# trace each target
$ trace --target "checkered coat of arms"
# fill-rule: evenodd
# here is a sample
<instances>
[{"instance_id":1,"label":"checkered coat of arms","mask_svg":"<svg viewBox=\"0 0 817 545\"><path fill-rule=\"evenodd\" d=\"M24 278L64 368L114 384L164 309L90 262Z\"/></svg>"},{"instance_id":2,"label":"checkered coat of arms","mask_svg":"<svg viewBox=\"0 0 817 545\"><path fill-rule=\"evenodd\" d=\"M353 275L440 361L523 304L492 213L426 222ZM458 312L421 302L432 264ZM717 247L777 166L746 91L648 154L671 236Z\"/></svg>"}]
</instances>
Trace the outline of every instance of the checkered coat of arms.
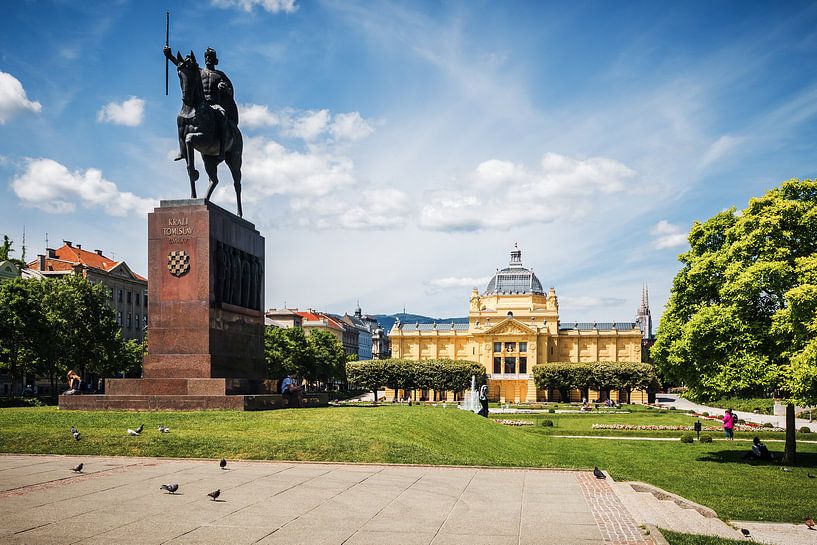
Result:
<instances>
[{"instance_id":1,"label":"checkered coat of arms","mask_svg":"<svg viewBox=\"0 0 817 545\"><path fill-rule=\"evenodd\" d=\"M177 277L181 277L189 271L190 267L190 256L185 250L178 250L176 251L171 251L168 255L168 269L171 274Z\"/></svg>"}]
</instances>

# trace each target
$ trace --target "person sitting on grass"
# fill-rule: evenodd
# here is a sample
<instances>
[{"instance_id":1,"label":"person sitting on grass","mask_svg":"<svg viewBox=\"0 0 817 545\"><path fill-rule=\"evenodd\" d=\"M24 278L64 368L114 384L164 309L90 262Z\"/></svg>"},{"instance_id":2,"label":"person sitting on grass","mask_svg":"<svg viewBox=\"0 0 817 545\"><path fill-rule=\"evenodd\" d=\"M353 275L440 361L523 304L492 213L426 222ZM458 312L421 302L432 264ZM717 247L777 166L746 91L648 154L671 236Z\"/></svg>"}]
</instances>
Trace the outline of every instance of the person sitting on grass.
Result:
<instances>
[{"instance_id":1,"label":"person sitting on grass","mask_svg":"<svg viewBox=\"0 0 817 545\"><path fill-rule=\"evenodd\" d=\"M753 439L753 443L750 451L744 455L744 459L749 460L754 460L771 461L775 459L772 454L768 449L765 444L761 442L759 437L755 436Z\"/></svg>"},{"instance_id":2,"label":"person sitting on grass","mask_svg":"<svg viewBox=\"0 0 817 545\"><path fill-rule=\"evenodd\" d=\"M303 388L295 382L291 375L287 375L281 382L280 388L281 394L288 397L288 405L293 407L293 398L297 401L296 407L303 407Z\"/></svg>"},{"instance_id":3,"label":"person sitting on grass","mask_svg":"<svg viewBox=\"0 0 817 545\"><path fill-rule=\"evenodd\" d=\"M755 436L753 440L752 453L757 459L770 461L773 460L773 456L764 443L761 442L759 437Z\"/></svg>"}]
</instances>

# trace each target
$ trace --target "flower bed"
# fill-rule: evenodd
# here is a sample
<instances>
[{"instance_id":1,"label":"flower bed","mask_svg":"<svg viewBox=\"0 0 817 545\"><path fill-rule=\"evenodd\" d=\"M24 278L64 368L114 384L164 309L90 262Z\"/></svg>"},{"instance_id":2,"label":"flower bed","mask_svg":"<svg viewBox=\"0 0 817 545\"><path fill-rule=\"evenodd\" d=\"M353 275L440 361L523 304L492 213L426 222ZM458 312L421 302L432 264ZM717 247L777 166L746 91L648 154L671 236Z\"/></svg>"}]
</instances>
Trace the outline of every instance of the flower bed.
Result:
<instances>
[{"instance_id":1,"label":"flower bed","mask_svg":"<svg viewBox=\"0 0 817 545\"><path fill-rule=\"evenodd\" d=\"M639 425L617 424L593 424L591 429L608 430L627 430L650 431L694 431L694 426L664 425ZM758 431L758 426L736 425L734 431ZM722 427L718 426L703 426L701 431L722 431ZM763 428L762 431L777 432L782 432L786 430L780 428Z\"/></svg>"},{"instance_id":2,"label":"flower bed","mask_svg":"<svg viewBox=\"0 0 817 545\"><path fill-rule=\"evenodd\" d=\"M534 421L524 420L518 420L498 419L494 419L495 422L501 424L511 426L523 426L534 425Z\"/></svg>"}]
</instances>

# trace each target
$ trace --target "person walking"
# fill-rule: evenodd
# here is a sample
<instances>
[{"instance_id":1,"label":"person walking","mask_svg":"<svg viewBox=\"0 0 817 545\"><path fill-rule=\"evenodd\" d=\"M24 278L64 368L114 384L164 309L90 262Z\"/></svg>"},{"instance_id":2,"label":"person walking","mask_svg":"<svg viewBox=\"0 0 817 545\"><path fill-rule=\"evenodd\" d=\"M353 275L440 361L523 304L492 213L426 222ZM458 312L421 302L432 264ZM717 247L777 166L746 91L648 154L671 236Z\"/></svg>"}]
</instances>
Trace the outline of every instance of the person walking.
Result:
<instances>
[{"instance_id":1,"label":"person walking","mask_svg":"<svg viewBox=\"0 0 817 545\"><path fill-rule=\"evenodd\" d=\"M480 415L487 418L489 413L488 402L488 386L483 384L480 388L479 393L479 399L481 408L478 413Z\"/></svg>"},{"instance_id":2,"label":"person walking","mask_svg":"<svg viewBox=\"0 0 817 545\"><path fill-rule=\"evenodd\" d=\"M735 420L735 418L731 408L726 410L723 419L723 427L726 440L732 441L734 438L733 432Z\"/></svg>"}]
</instances>

